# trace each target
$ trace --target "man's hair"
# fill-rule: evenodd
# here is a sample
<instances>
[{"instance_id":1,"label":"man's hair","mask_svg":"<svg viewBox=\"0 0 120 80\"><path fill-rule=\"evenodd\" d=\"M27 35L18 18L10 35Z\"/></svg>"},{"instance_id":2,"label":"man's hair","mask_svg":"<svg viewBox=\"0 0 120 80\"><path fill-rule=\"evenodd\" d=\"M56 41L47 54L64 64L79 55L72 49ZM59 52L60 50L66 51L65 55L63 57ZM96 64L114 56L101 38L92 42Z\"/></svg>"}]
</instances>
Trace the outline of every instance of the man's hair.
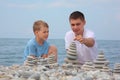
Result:
<instances>
[{"instance_id":1,"label":"man's hair","mask_svg":"<svg viewBox=\"0 0 120 80\"><path fill-rule=\"evenodd\" d=\"M39 20L35 22L34 21L33 28L33 32L38 31L42 28L40 27L45 27L49 28L48 24L44 21L40 20Z\"/></svg>"},{"instance_id":2,"label":"man's hair","mask_svg":"<svg viewBox=\"0 0 120 80\"><path fill-rule=\"evenodd\" d=\"M79 11L74 11L76 12L72 12L69 17L69 21L71 19L78 19L78 18L82 20L85 20L84 14L83 13Z\"/></svg>"}]
</instances>

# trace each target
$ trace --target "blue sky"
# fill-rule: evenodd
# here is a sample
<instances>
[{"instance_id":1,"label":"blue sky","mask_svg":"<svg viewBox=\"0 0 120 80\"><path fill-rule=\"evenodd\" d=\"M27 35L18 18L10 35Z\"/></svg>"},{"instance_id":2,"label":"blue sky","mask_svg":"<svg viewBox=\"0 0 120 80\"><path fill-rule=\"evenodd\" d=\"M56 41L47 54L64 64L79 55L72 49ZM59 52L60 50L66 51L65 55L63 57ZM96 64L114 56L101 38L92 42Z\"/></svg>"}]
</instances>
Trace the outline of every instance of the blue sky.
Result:
<instances>
[{"instance_id":1,"label":"blue sky","mask_svg":"<svg viewBox=\"0 0 120 80\"><path fill-rule=\"evenodd\" d=\"M50 33L49 38L52 39L54 38L55 39L57 38L64 39L65 33L70 30L70 26L68 18L69 18L70 13L71 13L74 11L80 11L84 13L86 20L87 23L86 23L85 27L94 31L96 38L96 39L108 40L120 40L120 35L119 37L120 31L120 0L89 0L91 1L85 0L0 0L0 38L31 38L34 36L32 30L33 22L40 19L46 21L49 25Z\"/></svg>"}]
</instances>

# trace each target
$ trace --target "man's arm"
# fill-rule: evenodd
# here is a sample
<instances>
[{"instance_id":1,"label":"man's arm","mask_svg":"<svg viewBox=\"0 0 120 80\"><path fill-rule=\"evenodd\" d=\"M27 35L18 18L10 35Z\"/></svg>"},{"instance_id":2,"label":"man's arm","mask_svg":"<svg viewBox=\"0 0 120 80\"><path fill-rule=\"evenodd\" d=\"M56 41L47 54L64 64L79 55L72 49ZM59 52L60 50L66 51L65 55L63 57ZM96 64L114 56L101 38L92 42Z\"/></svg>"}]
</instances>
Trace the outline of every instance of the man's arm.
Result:
<instances>
[{"instance_id":1,"label":"man's arm","mask_svg":"<svg viewBox=\"0 0 120 80\"><path fill-rule=\"evenodd\" d=\"M76 40L80 42L82 44L84 44L88 47L93 47L95 42L93 38L83 38L81 35L77 35L74 40Z\"/></svg>"},{"instance_id":2,"label":"man's arm","mask_svg":"<svg viewBox=\"0 0 120 80\"><path fill-rule=\"evenodd\" d=\"M93 47L95 43L94 39L92 38L83 38L83 43L88 47Z\"/></svg>"}]
</instances>

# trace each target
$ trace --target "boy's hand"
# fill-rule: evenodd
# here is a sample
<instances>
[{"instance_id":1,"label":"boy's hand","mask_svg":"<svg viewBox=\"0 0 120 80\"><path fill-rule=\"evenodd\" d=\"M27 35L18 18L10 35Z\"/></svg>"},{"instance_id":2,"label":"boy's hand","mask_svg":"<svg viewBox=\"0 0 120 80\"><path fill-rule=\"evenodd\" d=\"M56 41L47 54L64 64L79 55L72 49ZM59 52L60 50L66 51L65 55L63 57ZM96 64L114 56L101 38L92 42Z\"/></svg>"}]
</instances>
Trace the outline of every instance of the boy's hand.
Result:
<instances>
[{"instance_id":1,"label":"boy's hand","mask_svg":"<svg viewBox=\"0 0 120 80\"><path fill-rule=\"evenodd\" d=\"M79 41L82 45L85 41L85 40L81 35L76 35L74 39L75 40Z\"/></svg>"},{"instance_id":2,"label":"boy's hand","mask_svg":"<svg viewBox=\"0 0 120 80\"><path fill-rule=\"evenodd\" d=\"M45 54L41 56L43 58L47 58L48 56L49 55Z\"/></svg>"}]
</instances>

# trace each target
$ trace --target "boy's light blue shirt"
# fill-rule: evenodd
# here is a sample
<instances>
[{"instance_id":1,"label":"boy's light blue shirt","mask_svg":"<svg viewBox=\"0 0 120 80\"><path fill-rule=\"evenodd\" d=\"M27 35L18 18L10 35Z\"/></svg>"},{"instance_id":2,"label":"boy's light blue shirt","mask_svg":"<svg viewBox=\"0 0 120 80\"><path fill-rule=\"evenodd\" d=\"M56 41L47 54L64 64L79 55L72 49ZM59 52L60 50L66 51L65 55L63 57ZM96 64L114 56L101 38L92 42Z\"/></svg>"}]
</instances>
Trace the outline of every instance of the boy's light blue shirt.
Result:
<instances>
[{"instance_id":1,"label":"boy's light blue shirt","mask_svg":"<svg viewBox=\"0 0 120 80\"><path fill-rule=\"evenodd\" d=\"M43 45L39 45L35 38L34 38L30 40L29 40L26 47L25 46L24 55L24 59L25 61L28 55L33 55L37 57L41 57L43 54L47 54L48 52L49 46L50 46L48 42L46 41L44 41Z\"/></svg>"}]
</instances>

